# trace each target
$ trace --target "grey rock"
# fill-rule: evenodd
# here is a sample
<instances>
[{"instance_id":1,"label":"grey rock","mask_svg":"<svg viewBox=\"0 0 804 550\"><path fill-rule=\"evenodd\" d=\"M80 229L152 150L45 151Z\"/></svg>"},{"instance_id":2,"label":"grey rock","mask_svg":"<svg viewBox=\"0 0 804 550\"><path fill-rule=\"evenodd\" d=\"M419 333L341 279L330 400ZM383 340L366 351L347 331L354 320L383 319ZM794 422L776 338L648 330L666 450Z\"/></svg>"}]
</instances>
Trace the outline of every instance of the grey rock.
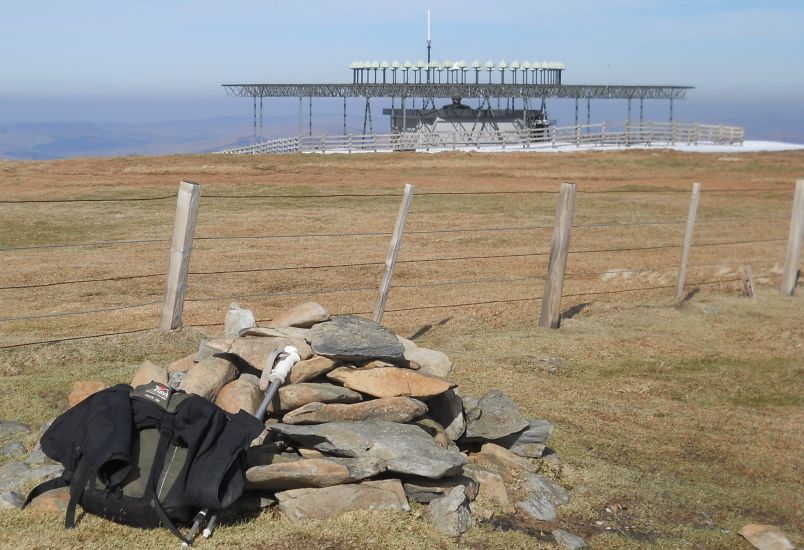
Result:
<instances>
[{"instance_id":1,"label":"grey rock","mask_svg":"<svg viewBox=\"0 0 804 550\"><path fill-rule=\"evenodd\" d=\"M277 349L281 350L290 345L296 348L302 360L310 359L313 355L313 351L305 340L296 338L260 337L249 336L244 337L202 341L194 359L199 362L211 356L219 356L231 358L235 363L244 362L247 367L260 371L264 369L273 351Z\"/></svg>"},{"instance_id":2,"label":"grey rock","mask_svg":"<svg viewBox=\"0 0 804 550\"><path fill-rule=\"evenodd\" d=\"M556 516L556 508L569 502L569 493L557 483L542 476L537 474L531 474L526 477L522 487L527 496L526 500L516 503L519 508L535 519L542 521L552 521Z\"/></svg>"},{"instance_id":3,"label":"grey rock","mask_svg":"<svg viewBox=\"0 0 804 550\"><path fill-rule=\"evenodd\" d=\"M399 341L404 345L404 359L420 366L420 372L433 376L444 378L448 375L452 368L453 364L447 355L442 352L421 347L409 340L398 336Z\"/></svg>"},{"instance_id":4,"label":"grey rock","mask_svg":"<svg viewBox=\"0 0 804 550\"><path fill-rule=\"evenodd\" d=\"M10 439L19 435L26 434L31 432L31 427L20 422L14 421L0 421L0 441L4 441Z\"/></svg>"},{"instance_id":5,"label":"grey rock","mask_svg":"<svg viewBox=\"0 0 804 550\"><path fill-rule=\"evenodd\" d=\"M546 448L546 444L553 431L553 426L549 421L540 419L530 419L528 428L522 431L494 441L497 444L510 450L520 456L531 458L538 458L542 457Z\"/></svg>"},{"instance_id":6,"label":"grey rock","mask_svg":"<svg viewBox=\"0 0 804 550\"><path fill-rule=\"evenodd\" d=\"M329 422L340 421L382 420L391 422L406 423L425 414L428 410L427 405L418 400L406 397L394 397L390 398L375 399L359 403L349 404L326 404L318 402L313 402L296 409L283 417L283 422L287 424L317 424Z\"/></svg>"},{"instance_id":7,"label":"grey rock","mask_svg":"<svg viewBox=\"0 0 804 550\"><path fill-rule=\"evenodd\" d=\"M30 466L42 465L40 464L50 463L50 464L54 463L50 458L45 455L41 447L41 442L37 442L36 446L34 448L24 462Z\"/></svg>"},{"instance_id":8,"label":"grey rock","mask_svg":"<svg viewBox=\"0 0 804 550\"><path fill-rule=\"evenodd\" d=\"M309 334L309 341L316 354L336 359L351 361L369 361L373 359L380 359L396 362L404 360L404 347L391 330L371 320L351 315L334 316L328 321L314 325Z\"/></svg>"},{"instance_id":9,"label":"grey rock","mask_svg":"<svg viewBox=\"0 0 804 550\"><path fill-rule=\"evenodd\" d=\"M168 384L171 388L175 389L179 389L183 381L189 373L186 371L176 371L170 373L169 376Z\"/></svg>"},{"instance_id":10,"label":"grey rock","mask_svg":"<svg viewBox=\"0 0 804 550\"><path fill-rule=\"evenodd\" d=\"M429 505L427 512L427 517L437 530L444 534L452 537L456 537L467 531L471 525L471 516L469 508L469 504L463 486L456 486L448 492L442 497L432 501Z\"/></svg>"},{"instance_id":11,"label":"grey rock","mask_svg":"<svg viewBox=\"0 0 804 550\"><path fill-rule=\"evenodd\" d=\"M256 321L252 310L240 308L237 303L231 303L225 317L224 328L224 334L225 338L233 338L238 337L241 331L251 328L256 327Z\"/></svg>"},{"instance_id":12,"label":"grey rock","mask_svg":"<svg viewBox=\"0 0 804 550\"><path fill-rule=\"evenodd\" d=\"M456 487L460 486L464 487L465 493L468 498L472 500L477 496L479 489L479 483L473 478L463 475L456 475L458 476L447 477L437 480L421 479L404 481L403 485L407 496L410 500L414 500L421 503L428 503L443 496Z\"/></svg>"},{"instance_id":13,"label":"grey rock","mask_svg":"<svg viewBox=\"0 0 804 550\"><path fill-rule=\"evenodd\" d=\"M242 330L239 335L240 337L251 336L274 337L279 338L292 338L309 341L309 329L294 327L255 327Z\"/></svg>"},{"instance_id":14,"label":"grey rock","mask_svg":"<svg viewBox=\"0 0 804 550\"><path fill-rule=\"evenodd\" d=\"M461 399L453 389L449 390L428 400L428 406L430 410L430 416L436 421L443 426L447 437L452 441L457 441L463 434L466 426L463 411L463 403Z\"/></svg>"},{"instance_id":15,"label":"grey rock","mask_svg":"<svg viewBox=\"0 0 804 550\"><path fill-rule=\"evenodd\" d=\"M271 427L271 429L305 446L331 455L349 457L372 457L380 459L386 463L388 471L419 476L434 479L459 473L462 466L468 461L464 455L456 451L443 449L423 430L416 426L380 421L361 421L359 422L338 422L316 425L291 425L279 424Z\"/></svg>"},{"instance_id":16,"label":"grey rock","mask_svg":"<svg viewBox=\"0 0 804 550\"><path fill-rule=\"evenodd\" d=\"M340 485L318 489L312 488L294 489L277 493L276 497L280 508L291 521L295 522L306 519L324 519L337 516L348 511L359 510L394 510L411 511L401 484L397 479L377 481L368 481L356 484Z\"/></svg>"},{"instance_id":17,"label":"grey rock","mask_svg":"<svg viewBox=\"0 0 804 550\"><path fill-rule=\"evenodd\" d=\"M0 494L0 509L7 508L11 508L22 509L25 499L22 495L14 491L11 491Z\"/></svg>"},{"instance_id":18,"label":"grey rock","mask_svg":"<svg viewBox=\"0 0 804 550\"><path fill-rule=\"evenodd\" d=\"M710 314L714 314L719 313L719 308L716 306L710 305L708 305L703 308L704 313Z\"/></svg>"},{"instance_id":19,"label":"grey rock","mask_svg":"<svg viewBox=\"0 0 804 550\"><path fill-rule=\"evenodd\" d=\"M27 450L25 446L19 441L11 441L0 445L0 456L10 457L11 458L18 458L23 456L27 454Z\"/></svg>"},{"instance_id":20,"label":"grey rock","mask_svg":"<svg viewBox=\"0 0 804 550\"><path fill-rule=\"evenodd\" d=\"M579 550L584 548L588 548L586 541L582 538L560 529L556 529L552 531L554 539L559 546L567 550Z\"/></svg>"},{"instance_id":21,"label":"grey rock","mask_svg":"<svg viewBox=\"0 0 804 550\"><path fill-rule=\"evenodd\" d=\"M463 398L466 418L466 426L465 439L470 442L485 441L493 441L530 427L528 421L523 417L515 403L498 390L491 390L476 402L467 398Z\"/></svg>"},{"instance_id":22,"label":"grey rock","mask_svg":"<svg viewBox=\"0 0 804 550\"><path fill-rule=\"evenodd\" d=\"M22 486L27 483L33 481L42 482L59 476L63 470L62 465L45 465L33 468L22 462L10 462L0 466L0 493L4 493Z\"/></svg>"}]
</instances>

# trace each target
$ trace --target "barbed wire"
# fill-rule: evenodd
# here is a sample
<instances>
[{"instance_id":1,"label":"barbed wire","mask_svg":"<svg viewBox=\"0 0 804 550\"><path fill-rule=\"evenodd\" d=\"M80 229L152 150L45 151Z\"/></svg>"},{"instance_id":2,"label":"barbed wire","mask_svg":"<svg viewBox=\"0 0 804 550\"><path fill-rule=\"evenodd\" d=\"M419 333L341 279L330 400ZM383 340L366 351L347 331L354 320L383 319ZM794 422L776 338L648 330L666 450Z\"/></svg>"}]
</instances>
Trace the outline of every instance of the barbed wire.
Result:
<instances>
[{"instance_id":1,"label":"barbed wire","mask_svg":"<svg viewBox=\"0 0 804 550\"><path fill-rule=\"evenodd\" d=\"M28 316L6 317L0 318L0 322L5 322L51 318L72 316L123 310L140 308L157 304L161 304L161 300L159 301L155 301L129 305L119 306L115 306L107 308L102 308L90 310L85 310L69 312L45 314Z\"/></svg>"},{"instance_id":2,"label":"barbed wire","mask_svg":"<svg viewBox=\"0 0 804 550\"><path fill-rule=\"evenodd\" d=\"M31 199L15 200L11 201L7 200L0 200L0 204L43 204L66 203L101 202L113 202L111 203L122 202L155 201L176 198L178 194L173 194L169 195L152 197L111 198L94 198L72 199Z\"/></svg>"},{"instance_id":3,"label":"barbed wire","mask_svg":"<svg viewBox=\"0 0 804 550\"><path fill-rule=\"evenodd\" d=\"M49 287L63 285L103 282L118 281L158 277L165 276L165 273L156 273L152 274L148 274L125 276L110 277L93 279L86 279L63 281L35 284L0 287L0 290L27 289Z\"/></svg>"},{"instance_id":4,"label":"barbed wire","mask_svg":"<svg viewBox=\"0 0 804 550\"><path fill-rule=\"evenodd\" d=\"M452 281L441 281L428 283L410 284L395 284L390 287L393 288L408 289L411 288L423 288L443 286L454 286L478 284L495 283L523 282L526 281L539 280L544 281L546 277L536 276L528 276L530 277L512 278L505 279L495 278Z\"/></svg>"},{"instance_id":5,"label":"barbed wire","mask_svg":"<svg viewBox=\"0 0 804 550\"><path fill-rule=\"evenodd\" d=\"M0 346L0 349L8 349L34 345L60 343L60 342L98 338L112 336L125 335L137 333L153 331L156 328L151 327L147 328L137 329L133 330L109 333L61 338L28 342L18 344L4 345Z\"/></svg>"},{"instance_id":6,"label":"barbed wire","mask_svg":"<svg viewBox=\"0 0 804 550\"><path fill-rule=\"evenodd\" d=\"M50 244L20 246L12 247L6 247L0 248L0 252L23 250L51 249L83 247L102 246L109 246L163 242L170 242L170 239L137 239L133 240L98 241L93 241L78 243Z\"/></svg>"},{"instance_id":7,"label":"barbed wire","mask_svg":"<svg viewBox=\"0 0 804 550\"><path fill-rule=\"evenodd\" d=\"M185 299L185 303L213 302L218 301L241 300L245 298L266 297L298 296L309 295L338 293L349 292L376 291L377 287L359 287L357 288L345 288L321 289L310 291L280 291L253 293L220 297L214 297Z\"/></svg>"}]
</instances>

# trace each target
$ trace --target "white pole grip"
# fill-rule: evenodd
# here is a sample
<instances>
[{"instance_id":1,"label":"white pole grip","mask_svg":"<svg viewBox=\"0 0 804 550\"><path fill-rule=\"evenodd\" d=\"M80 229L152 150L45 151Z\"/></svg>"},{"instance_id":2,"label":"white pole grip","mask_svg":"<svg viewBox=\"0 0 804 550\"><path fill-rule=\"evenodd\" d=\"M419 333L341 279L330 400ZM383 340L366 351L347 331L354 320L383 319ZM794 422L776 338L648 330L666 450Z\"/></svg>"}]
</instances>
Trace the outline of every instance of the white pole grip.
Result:
<instances>
[{"instance_id":1,"label":"white pole grip","mask_svg":"<svg viewBox=\"0 0 804 550\"><path fill-rule=\"evenodd\" d=\"M298 350L293 346L286 346L283 351L285 357L278 362L271 372L268 378L269 382L277 382L284 383L292 367L301 359Z\"/></svg>"}]
</instances>

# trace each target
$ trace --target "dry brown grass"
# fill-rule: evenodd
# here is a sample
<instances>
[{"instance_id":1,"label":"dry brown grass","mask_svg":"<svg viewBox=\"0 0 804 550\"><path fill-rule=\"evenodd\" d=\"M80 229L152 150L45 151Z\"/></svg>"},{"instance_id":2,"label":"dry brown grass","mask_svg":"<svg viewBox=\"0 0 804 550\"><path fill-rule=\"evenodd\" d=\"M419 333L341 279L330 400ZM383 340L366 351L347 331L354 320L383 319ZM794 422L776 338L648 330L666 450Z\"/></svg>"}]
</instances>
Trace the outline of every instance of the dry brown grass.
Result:
<instances>
[{"instance_id":1,"label":"dry brown grass","mask_svg":"<svg viewBox=\"0 0 804 550\"><path fill-rule=\"evenodd\" d=\"M683 307L672 306L673 289L606 295L581 293L674 285L679 249L571 255L564 306L577 312L558 332L537 329L538 301L387 313L385 322L401 333L448 353L456 363L453 377L468 394L498 386L530 414L546 417L557 425L553 442L567 466L557 474L575 493L554 524L515 529L518 523L505 520L474 530L456 546L530 548L551 541L542 530L559 525L589 538L595 547L742 547L735 530L748 520L775 523L801 542L802 373L804 350L801 297L782 300L775 295L778 278L759 280L760 300L740 299L733 282L705 286ZM636 151L555 155L477 154L245 157L195 156L136 159L98 159L0 164L0 200L56 198L155 196L173 193L180 178L201 182L203 195L392 192L393 198L202 200L197 236L391 231L403 182L415 183L418 191L556 190L562 179L579 183L576 224L685 219L691 181L704 184L695 242L785 239L794 179L804 173L804 153L742 154L736 162L722 162L717 155ZM377 288L382 266L191 276L188 299L224 298L213 302L187 302L184 318L188 324L217 324L168 336L152 332L0 351L0 417L39 423L64 409L68 384L81 377L125 382L144 357L164 362L190 352L204 334L217 334L229 296L280 291L310 291L333 311L371 311L376 291L325 293L322 289ZM149 202L0 205L0 247L113 239L170 238L175 200ZM224 526L216 536L218 545L251 547L452 547L419 517L358 514L319 524L295 526L269 513L247 523ZM542 281L500 282L545 274L546 256L520 258L399 264L394 282L400 286L492 278L483 284L394 289L389 309L540 296ZM389 237L196 241L191 270L251 269L275 266L383 261ZM165 271L167 243L145 243L113 247L67 248L1 252L4 286ZM556 194L423 196L415 198L407 229L552 225ZM1 316L34 315L161 300L162 275L148 279L0 291ZM165 546L170 535L137 532L90 519L75 532L63 532L55 518L36 519L6 511L0 543L10 546ZM549 249L550 230L407 234L400 260L434 257L540 253ZM0 323L0 344L155 327L159 306L110 313ZM778 275L786 243L782 241L692 249L690 282L735 278L738 265L749 262L758 275ZM574 229L571 251L681 243L684 224ZM308 296L240 298L263 319ZM566 364L554 375L542 369L538 356L562 357ZM685 193L583 193L607 190L631 190L680 189ZM706 193L712 188L781 190L773 193ZM609 515L604 509L614 502L627 508Z\"/></svg>"}]
</instances>

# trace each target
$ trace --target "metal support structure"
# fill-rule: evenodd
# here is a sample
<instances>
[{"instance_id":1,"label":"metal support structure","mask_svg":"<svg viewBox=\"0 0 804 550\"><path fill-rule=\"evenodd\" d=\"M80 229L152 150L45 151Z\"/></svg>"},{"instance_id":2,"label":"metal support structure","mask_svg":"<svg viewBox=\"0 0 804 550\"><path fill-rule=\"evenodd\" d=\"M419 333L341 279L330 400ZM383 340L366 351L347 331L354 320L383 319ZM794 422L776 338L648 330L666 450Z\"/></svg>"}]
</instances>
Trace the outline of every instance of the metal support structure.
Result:
<instances>
[{"instance_id":1,"label":"metal support structure","mask_svg":"<svg viewBox=\"0 0 804 550\"><path fill-rule=\"evenodd\" d=\"M303 99L300 95L299 98L299 105L298 128L298 134L300 138L303 134Z\"/></svg>"},{"instance_id":2,"label":"metal support structure","mask_svg":"<svg viewBox=\"0 0 804 550\"><path fill-rule=\"evenodd\" d=\"M343 135L346 136L347 134L347 122L346 101L346 97L344 97L343 100Z\"/></svg>"},{"instance_id":3,"label":"metal support structure","mask_svg":"<svg viewBox=\"0 0 804 550\"><path fill-rule=\"evenodd\" d=\"M260 96L259 111L259 135L261 140L265 139L264 138L263 129L263 96Z\"/></svg>"},{"instance_id":4,"label":"metal support structure","mask_svg":"<svg viewBox=\"0 0 804 550\"><path fill-rule=\"evenodd\" d=\"M640 124L641 126L644 120L643 113L644 102L644 98L640 96L639 109L639 118Z\"/></svg>"},{"instance_id":5,"label":"metal support structure","mask_svg":"<svg viewBox=\"0 0 804 550\"><path fill-rule=\"evenodd\" d=\"M674 115L673 111L674 105L674 99L671 97L669 101L669 123L673 123L674 119Z\"/></svg>"},{"instance_id":6,"label":"metal support structure","mask_svg":"<svg viewBox=\"0 0 804 550\"><path fill-rule=\"evenodd\" d=\"M308 130L308 135L312 137L312 96L309 97L308 112L309 121Z\"/></svg>"},{"instance_id":7,"label":"metal support structure","mask_svg":"<svg viewBox=\"0 0 804 550\"><path fill-rule=\"evenodd\" d=\"M256 144L257 140L257 104L256 95L253 98L253 135L252 144Z\"/></svg>"},{"instance_id":8,"label":"metal support structure","mask_svg":"<svg viewBox=\"0 0 804 550\"><path fill-rule=\"evenodd\" d=\"M577 127L579 124L579 98L575 97L575 126Z\"/></svg>"}]
</instances>

